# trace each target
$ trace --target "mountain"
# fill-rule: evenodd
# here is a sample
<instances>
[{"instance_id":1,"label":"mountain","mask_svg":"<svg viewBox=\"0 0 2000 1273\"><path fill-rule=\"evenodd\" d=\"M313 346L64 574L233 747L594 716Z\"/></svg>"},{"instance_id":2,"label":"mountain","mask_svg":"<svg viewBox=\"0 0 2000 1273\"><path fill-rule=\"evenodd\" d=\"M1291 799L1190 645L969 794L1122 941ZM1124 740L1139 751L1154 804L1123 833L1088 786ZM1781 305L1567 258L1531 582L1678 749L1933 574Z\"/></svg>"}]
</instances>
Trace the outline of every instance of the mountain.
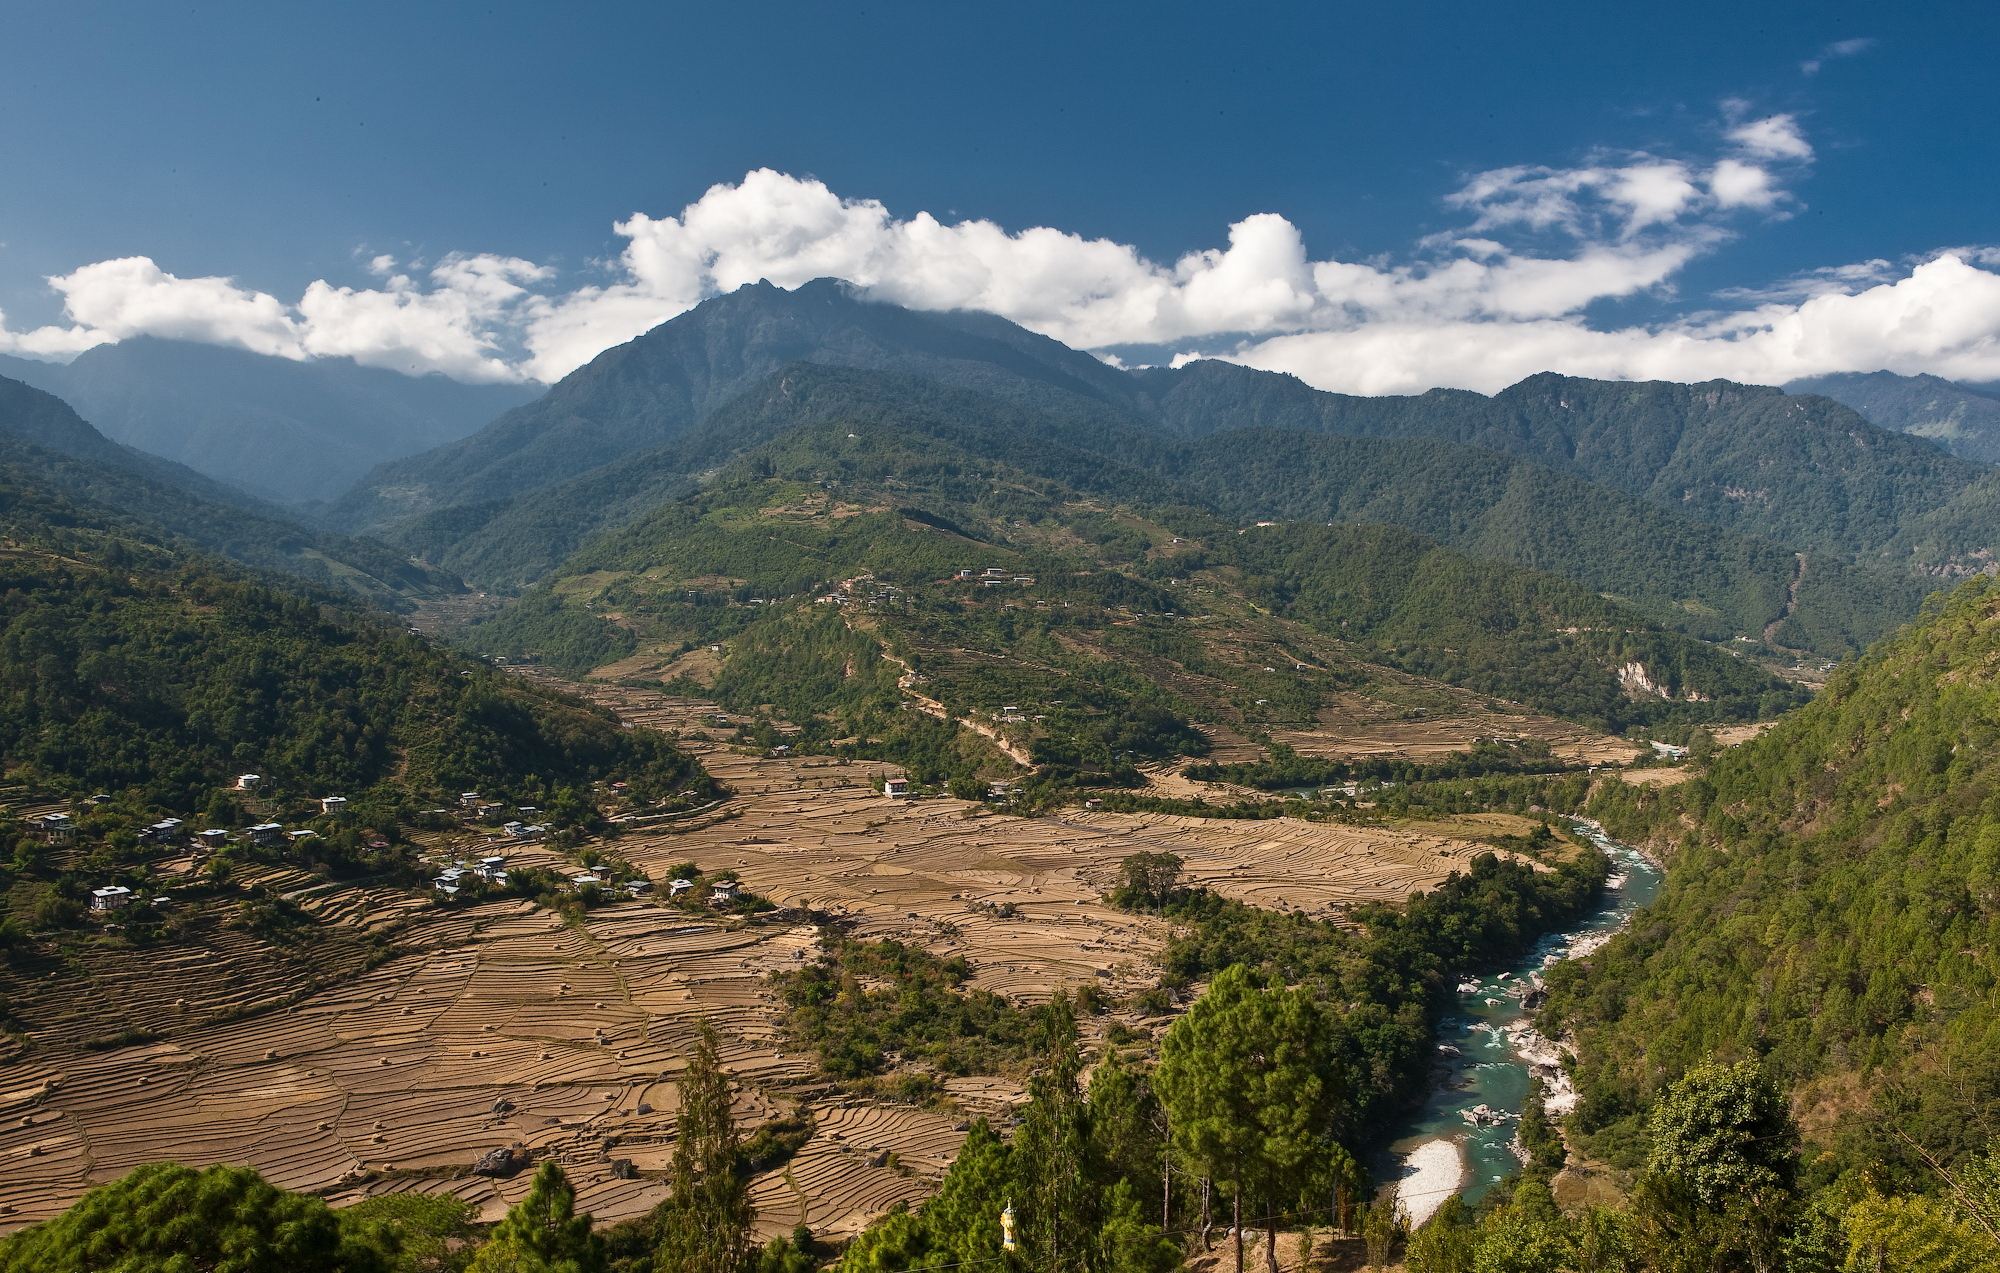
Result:
<instances>
[{"instance_id":1,"label":"mountain","mask_svg":"<svg viewBox=\"0 0 2000 1273\"><path fill-rule=\"evenodd\" d=\"M1190 437L1251 426L1384 438L1439 438L1512 455L1621 490L1709 522L1804 550L1879 557L1898 544L1903 529L1981 481L1988 468L1941 452L1922 440L1876 426L1835 400L1718 380L1699 384L1595 381L1543 372L1490 397L1462 390L1433 390L1418 396L1360 397L1317 391L1291 377L1206 360L1175 369L1147 369L1133 374L1155 402L1164 426ZM1943 546L1961 557L2000 547L2000 518L1977 528L1977 541Z\"/></svg>"},{"instance_id":2,"label":"mountain","mask_svg":"<svg viewBox=\"0 0 2000 1273\"><path fill-rule=\"evenodd\" d=\"M594 534L621 526L690 491L737 456L797 426L847 420L918 432L1095 496L1159 506L1195 505L1241 522L1274 519L1383 523L1409 528L1461 552L1562 574L1629 604L1653 621L1709 639L1762 638L1836 657L1859 649L1912 614L1929 585L1896 572L1853 566L1821 553L1802 561L1790 550L1662 509L1642 499L1493 452L1448 442L1365 439L1259 429L1221 432L1194 442L1165 436L1146 424L1101 422L1089 437L1098 451L1072 445L1065 423L989 396L902 374L797 364L777 371L679 438L540 491L423 516L386 533L391 542L482 587L514 591L544 576Z\"/></svg>"},{"instance_id":3,"label":"mountain","mask_svg":"<svg viewBox=\"0 0 2000 1273\"><path fill-rule=\"evenodd\" d=\"M1292 524L1243 529L1194 507L1149 507L1108 499L959 445L873 418L797 427L737 458L706 487L594 540L519 604L470 633L473 648L583 672L628 659L670 682L693 676L740 711L773 710L802 727L805 741L879 737L889 758L963 778L937 755L936 725L904 708L906 686L950 721L989 721L1009 703L1058 706L1008 736L1016 752L1062 768L1113 767L1122 753L1155 758L1206 751L1205 730L1313 729L1330 696L1371 682L1383 666L1607 728L1689 719L1749 719L1797 701L1797 693L1752 666L1555 576L1471 558L1396 527ZM999 589L959 573L992 569L1005 577Z\"/></svg>"},{"instance_id":4,"label":"mountain","mask_svg":"<svg viewBox=\"0 0 2000 1273\"><path fill-rule=\"evenodd\" d=\"M784 366L797 362L898 373L984 394L1054 425L1069 445L1123 458L1136 446L1195 441L1248 428L1409 441L1448 441L1504 454L1642 498L1658 507L1808 553L1869 560L1934 579L1977 571L2000 546L2000 505L1988 498L1992 471L1906 434L1880 429L1833 399L1718 381L1700 385L1606 382L1542 374L1492 396L1450 389L1402 397L1366 398L1320 392L1291 377L1213 361L1127 373L987 314L917 312L863 299L845 284L823 279L790 292L763 283L711 300L581 367L544 395L461 441L381 467L339 500L330 514L341 526L379 529L425 515L438 519L412 535L429 552L452 553L457 533L481 536L508 500L595 475L539 508L574 500L608 508L607 525L660 493L641 472L606 467L640 455L646 471L698 472L670 448L697 435L704 420ZM514 521L558 525L565 518L523 508ZM507 576L516 567L495 561L493 577Z\"/></svg>"},{"instance_id":5,"label":"mountain","mask_svg":"<svg viewBox=\"0 0 2000 1273\"><path fill-rule=\"evenodd\" d=\"M1872 373L1843 373L1792 381L1785 386L1786 392L1822 395L1846 404L1878 426L1927 438L1957 457L1985 463L2000 462L2000 396L1990 387L1972 387L1926 374L1903 376L1885 370Z\"/></svg>"},{"instance_id":6,"label":"mountain","mask_svg":"<svg viewBox=\"0 0 2000 1273\"><path fill-rule=\"evenodd\" d=\"M0 356L0 373L62 397L110 437L279 502L293 504L328 500L340 494L376 464L430 449L471 433L539 392L533 385L466 385L438 374L412 376L339 358L300 361L201 343L141 337L87 350L66 366Z\"/></svg>"},{"instance_id":7,"label":"mountain","mask_svg":"<svg viewBox=\"0 0 2000 1273\"><path fill-rule=\"evenodd\" d=\"M460 591L459 581L375 540L304 529L273 507L182 466L110 441L54 396L12 380L0 379L0 460L17 478L120 517L146 534L196 547L258 569L291 575L326 588L355 593L391 609L407 609L410 599Z\"/></svg>"},{"instance_id":8,"label":"mountain","mask_svg":"<svg viewBox=\"0 0 2000 1273\"><path fill-rule=\"evenodd\" d=\"M994 316L968 312L924 312L862 301L847 284L824 278L790 292L762 282L720 297L603 354L557 383L540 399L513 410L472 436L420 456L382 466L336 503L329 516L350 529L373 529L438 508L481 502L554 484L681 435L713 411L782 366L798 361L906 372L1027 405L1086 431L1099 421L1143 410L1127 376L1091 357Z\"/></svg>"},{"instance_id":9,"label":"mountain","mask_svg":"<svg viewBox=\"0 0 2000 1273\"><path fill-rule=\"evenodd\" d=\"M1662 896L1602 952L1555 975L1544 1028L1571 1033L1584 1103L1572 1126L1600 1158L1633 1151L1646 1107L1678 1076L1706 1056L1757 1057L1790 1087L1809 1139L1831 1155L1824 1179L1872 1157L1896 1165L1913 1182L1931 1177L1918 1146L1948 1165L1994 1141L1992 1111L2000 1100L2000 972L1994 961L2000 942L2000 738L1992 723L2000 712L2000 587L1982 577L1939 599L1921 623L1836 676L1821 695L1757 740L1719 754L1705 773L1663 791L1605 782L1591 810L1619 835L1651 842L1670 864Z\"/></svg>"}]
</instances>

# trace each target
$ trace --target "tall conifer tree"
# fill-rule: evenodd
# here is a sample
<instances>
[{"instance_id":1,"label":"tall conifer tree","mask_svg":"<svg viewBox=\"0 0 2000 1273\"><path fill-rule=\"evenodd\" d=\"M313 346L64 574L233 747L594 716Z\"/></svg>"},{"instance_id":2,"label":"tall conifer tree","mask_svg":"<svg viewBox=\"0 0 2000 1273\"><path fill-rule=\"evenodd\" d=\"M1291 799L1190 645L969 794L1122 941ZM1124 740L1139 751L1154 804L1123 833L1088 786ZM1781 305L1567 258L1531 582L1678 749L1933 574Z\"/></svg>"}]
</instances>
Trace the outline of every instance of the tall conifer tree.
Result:
<instances>
[{"instance_id":1,"label":"tall conifer tree","mask_svg":"<svg viewBox=\"0 0 2000 1273\"><path fill-rule=\"evenodd\" d=\"M1041 1273L1087 1273L1098 1227L1097 1183L1088 1110L1078 1083L1082 1064L1076 1041L1076 1022L1067 994L1059 991L1042 1016L1042 1071L1030 1081L1031 1103L1015 1141L1015 1159L1027 1196L1022 1212L1023 1243L1029 1262Z\"/></svg>"},{"instance_id":2,"label":"tall conifer tree","mask_svg":"<svg viewBox=\"0 0 2000 1273\"><path fill-rule=\"evenodd\" d=\"M716 1032L704 1020L687 1069L680 1081L671 1195L654 1210L653 1223L656 1273L744 1273L754 1258L749 1232L755 1213L739 1170L739 1142L733 1120L729 1079L718 1063Z\"/></svg>"}]
</instances>

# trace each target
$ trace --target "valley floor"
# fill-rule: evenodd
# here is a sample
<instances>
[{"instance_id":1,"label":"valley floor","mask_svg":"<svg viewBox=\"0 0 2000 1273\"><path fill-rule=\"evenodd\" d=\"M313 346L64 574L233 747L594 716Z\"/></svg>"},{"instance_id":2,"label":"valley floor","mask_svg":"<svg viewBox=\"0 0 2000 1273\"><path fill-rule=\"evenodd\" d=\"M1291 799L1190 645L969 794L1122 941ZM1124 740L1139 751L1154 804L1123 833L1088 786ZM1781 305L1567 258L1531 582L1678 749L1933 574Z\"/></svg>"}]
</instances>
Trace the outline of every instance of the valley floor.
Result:
<instances>
[{"instance_id":1,"label":"valley floor","mask_svg":"<svg viewBox=\"0 0 2000 1273\"><path fill-rule=\"evenodd\" d=\"M281 1187L322 1193L337 1204L392 1190L446 1191L478 1202L492 1220L527 1190L527 1174L499 1181L467 1173L478 1156L510 1144L560 1159L579 1187L579 1206L607 1222L639 1214L661 1199L672 1146L677 1075L701 1017L721 1030L744 1129L787 1114L811 1119L812 1136L788 1162L754 1181L760 1231L779 1232L805 1222L829 1237L852 1234L895 1203L927 1197L976 1114L1002 1118L1026 1093L1007 1078L947 1079L955 1111L846 1096L818 1075L808 1054L786 1049L770 974L816 955L816 920L836 922L860 938L893 937L972 962L975 984L1028 1004L1084 982L1124 997L1153 984L1164 925L1101 904L1121 858L1148 849L1182 854L1191 879L1252 904L1321 912L1362 901L1396 901L1464 867L1485 845L1428 828L1358 827L1287 820L1251 822L1073 810L1050 818L1015 818L960 799L891 800L870 785L893 766L810 757L772 759L691 742L702 763L737 794L721 807L679 822L633 823L610 846L659 881L675 863L738 871L746 887L783 907L776 918L725 921L655 901L626 901L593 909L576 925L520 900L447 910L379 889L320 887L299 892L321 923L365 927L396 917L395 957L282 1007L262 1007L228 976L154 981L170 955L142 954L120 966L52 968L41 995L68 995L91 1009L0 1064L0 1227L11 1229L55 1215L85 1190L151 1160L252 1163ZM690 729L719 712L713 704L596 684L585 690L636 723ZM143 1022L160 1039L93 1053L77 1044ZM1115 1018L1144 1038L1167 1023L1129 1012L1085 1020L1100 1034ZM169 1008L197 1026L161 1029Z\"/></svg>"}]
</instances>

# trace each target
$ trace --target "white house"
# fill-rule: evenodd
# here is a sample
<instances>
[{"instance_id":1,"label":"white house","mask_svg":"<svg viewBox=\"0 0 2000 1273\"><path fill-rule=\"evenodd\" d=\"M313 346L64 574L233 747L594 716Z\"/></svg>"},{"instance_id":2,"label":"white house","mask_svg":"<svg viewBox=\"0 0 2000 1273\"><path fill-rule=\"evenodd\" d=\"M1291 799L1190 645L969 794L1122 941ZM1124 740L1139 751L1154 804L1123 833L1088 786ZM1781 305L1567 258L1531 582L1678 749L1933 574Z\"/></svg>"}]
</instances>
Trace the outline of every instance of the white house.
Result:
<instances>
[{"instance_id":1,"label":"white house","mask_svg":"<svg viewBox=\"0 0 2000 1273\"><path fill-rule=\"evenodd\" d=\"M737 901L740 895L739 884L735 881L718 880L710 884L710 904L715 905L724 905Z\"/></svg>"},{"instance_id":2,"label":"white house","mask_svg":"<svg viewBox=\"0 0 2000 1273\"><path fill-rule=\"evenodd\" d=\"M117 910L131 904L134 899L131 889L120 886L110 886L92 890L91 910L95 912L107 912Z\"/></svg>"},{"instance_id":3,"label":"white house","mask_svg":"<svg viewBox=\"0 0 2000 1273\"><path fill-rule=\"evenodd\" d=\"M264 823L248 828L247 833L253 846L258 847L279 847L282 843L284 836L282 825L277 823Z\"/></svg>"},{"instance_id":4,"label":"white house","mask_svg":"<svg viewBox=\"0 0 2000 1273\"><path fill-rule=\"evenodd\" d=\"M337 796L324 796L319 801L323 815L330 815L342 812L348 802L345 797Z\"/></svg>"},{"instance_id":5,"label":"white house","mask_svg":"<svg viewBox=\"0 0 2000 1273\"><path fill-rule=\"evenodd\" d=\"M228 830L210 828L197 833L196 838L204 846L212 849L224 847L227 842Z\"/></svg>"},{"instance_id":6,"label":"white house","mask_svg":"<svg viewBox=\"0 0 2000 1273\"><path fill-rule=\"evenodd\" d=\"M893 798L900 798L907 797L909 793L909 783L907 778L885 778L883 785L883 791L886 796Z\"/></svg>"},{"instance_id":7,"label":"white house","mask_svg":"<svg viewBox=\"0 0 2000 1273\"><path fill-rule=\"evenodd\" d=\"M254 791L260 786L263 780L262 776L257 774L241 774L236 781L236 789L244 791Z\"/></svg>"},{"instance_id":8,"label":"white house","mask_svg":"<svg viewBox=\"0 0 2000 1273\"><path fill-rule=\"evenodd\" d=\"M669 882L669 899L682 897L693 888L693 880L678 878Z\"/></svg>"}]
</instances>

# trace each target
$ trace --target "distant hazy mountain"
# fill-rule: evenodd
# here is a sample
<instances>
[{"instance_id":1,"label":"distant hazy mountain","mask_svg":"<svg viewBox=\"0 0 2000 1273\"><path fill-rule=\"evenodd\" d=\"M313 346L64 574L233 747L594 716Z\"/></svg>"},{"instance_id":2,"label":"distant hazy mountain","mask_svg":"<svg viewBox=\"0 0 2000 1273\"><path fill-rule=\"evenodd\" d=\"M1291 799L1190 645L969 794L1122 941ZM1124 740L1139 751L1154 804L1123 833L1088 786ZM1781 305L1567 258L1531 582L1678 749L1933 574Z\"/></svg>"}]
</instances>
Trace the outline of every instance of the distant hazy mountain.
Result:
<instances>
[{"instance_id":1,"label":"distant hazy mountain","mask_svg":"<svg viewBox=\"0 0 2000 1273\"><path fill-rule=\"evenodd\" d=\"M1794 381L1784 386L1788 393L1809 393L1827 396L1850 406L1878 426L1924 437L1961 458L1989 463L2000 462L2000 394L1991 386L1968 386L1927 374L1904 376L1885 371L1870 373L1843 373Z\"/></svg>"},{"instance_id":2,"label":"distant hazy mountain","mask_svg":"<svg viewBox=\"0 0 2000 1273\"><path fill-rule=\"evenodd\" d=\"M193 342L138 338L89 350L67 366L0 356L0 373L62 397L108 436L282 503L330 500L378 463L434 448L466 435L539 393L539 386L463 384L440 375L413 377L340 358L303 362Z\"/></svg>"},{"instance_id":3,"label":"distant hazy mountain","mask_svg":"<svg viewBox=\"0 0 2000 1273\"><path fill-rule=\"evenodd\" d=\"M324 587L351 591L390 608L405 608L408 599L461 590L456 578L418 564L380 541L310 530L287 518L281 510L176 463L112 442L84 421L61 399L18 381L0 378L0 464L14 481L42 487L122 517L147 534L211 552L260 569L294 575Z\"/></svg>"}]
</instances>

